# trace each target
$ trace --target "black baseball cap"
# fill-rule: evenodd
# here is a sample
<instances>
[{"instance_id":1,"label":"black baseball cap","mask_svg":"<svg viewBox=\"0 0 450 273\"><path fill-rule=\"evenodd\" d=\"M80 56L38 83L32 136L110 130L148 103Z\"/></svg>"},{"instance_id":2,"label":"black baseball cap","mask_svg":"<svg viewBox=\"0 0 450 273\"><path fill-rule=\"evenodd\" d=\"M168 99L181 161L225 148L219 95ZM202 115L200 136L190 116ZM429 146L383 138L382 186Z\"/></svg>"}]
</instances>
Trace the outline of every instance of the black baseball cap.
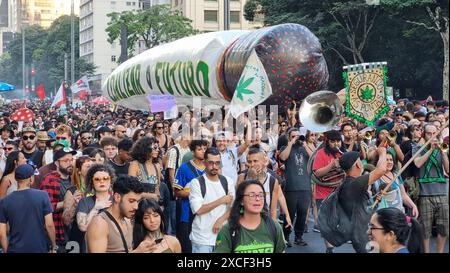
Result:
<instances>
[{"instance_id":1,"label":"black baseball cap","mask_svg":"<svg viewBox=\"0 0 450 273\"><path fill-rule=\"evenodd\" d=\"M78 153L74 150L73 150L70 148L65 147L65 148L55 151L53 157L53 161L55 162L61 158L68 154L75 155Z\"/></svg>"},{"instance_id":2,"label":"black baseball cap","mask_svg":"<svg viewBox=\"0 0 450 273\"><path fill-rule=\"evenodd\" d=\"M102 126L97 129L97 133L100 133L98 134L108 132L112 132L114 131L107 126Z\"/></svg>"},{"instance_id":3,"label":"black baseball cap","mask_svg":"<svg viewBox=\"0 0 450 273\"><path fill-rule=\"evenodd\" d=\"M353 166L360 156L359 152L351 151L352 152L347 152L342 155L339 159L339 164L341 168L345 171L349 170Z\"/></svg>"}]
</instances>

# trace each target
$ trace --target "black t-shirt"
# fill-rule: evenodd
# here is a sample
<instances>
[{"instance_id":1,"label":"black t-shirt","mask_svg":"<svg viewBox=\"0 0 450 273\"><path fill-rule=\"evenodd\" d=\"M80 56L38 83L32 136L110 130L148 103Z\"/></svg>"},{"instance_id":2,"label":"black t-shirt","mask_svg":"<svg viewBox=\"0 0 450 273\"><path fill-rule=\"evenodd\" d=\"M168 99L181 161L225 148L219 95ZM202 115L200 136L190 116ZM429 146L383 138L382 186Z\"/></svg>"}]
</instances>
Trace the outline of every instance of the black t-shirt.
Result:
<instances>
[{"instance_id":1,"label":"black t-shirt","mask_svg":"<svg viewBox=\"0 0 450 273\"><path fill-rule=\"evenodd\" d=\"M128 162L124 164L118 164L116 163L112 160L108 160L109 165L114 168L116 175L123 174L128 175L128 172L130 163Z\"/></svg>"},{"instance_id":2,"label":"black t-shirt","mask_svg":"<svg viewBox=\"0 0 450 273\"><path fill-rule=\"evenodd\" d=\"M38 170L41 166L42 168L42 163L44 154L45 153L36 148L36 150L32 153L27 153L24 151L23 150L21 151L24 155L27 160L30 160L37 166Z\"/></svg>"},{"instance_id":3,"label":"black t-shirt","mask_svg":"<svg viewBox=\"0 0 450 273\"><path fill-rule=\"evenodd\" d=\"M304 147L296 143L292 147L288 158L284 161L285 167L285 182L284 191L311 191L311 180L307 170L307 166L309 158L309 156ZM279 151L281 152L287 147L284 147Z\"/></svg>"},{"instance_id":4,"label":"black t-shirt","mask_svg":"<svg viewBox=\"0 0 450 273\"><path fill-rule=\"evenodd\" d=\"M343 144L341 148L341 151L345 153L346 152L348 152L348 147L349 149L350 144L347 144L343 142L342 144ZM353 150L351 151L359 152L361 151L360 146L358 143L355 143L353 147Z\"/></svg>"},{"instance_id":5,"label":"black t-shirt","mask_svg":"<svg viewBox=\"0 0 450 273\"><path fill-rule=\"evenodd\" d=\"M355 209L364 208L364 210L367 208L369 200L368 186L369 174L358 177L346 177L343 183L340 187L338 196L340 204L348 216L351 218Z\"/></svg>"}]
</instances>

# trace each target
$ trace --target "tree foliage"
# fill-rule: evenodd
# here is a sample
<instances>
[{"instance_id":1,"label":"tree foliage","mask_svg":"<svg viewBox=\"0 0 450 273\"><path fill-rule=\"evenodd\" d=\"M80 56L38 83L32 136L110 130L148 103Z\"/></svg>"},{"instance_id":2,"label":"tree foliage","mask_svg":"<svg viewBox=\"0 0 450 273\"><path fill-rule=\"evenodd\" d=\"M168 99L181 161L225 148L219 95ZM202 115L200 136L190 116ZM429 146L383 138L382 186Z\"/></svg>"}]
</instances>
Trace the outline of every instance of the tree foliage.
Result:
<instances>
[{"instance_id":1,"label":"tree foliage","mask_svg":"<svg viewBox=\"0 0 450 273\"><path fill-rule=\"evenodd\" d=\"M442 62L444 53L439 32L428 31L424 26L408 22L408 20L435 26L426 9L427 5L435 13L437 5L448 16L448 1L430 0L381 0L381 6L368 6L366 0L325 0L321 1L311 0L280 0L276 1L266 0L254 0L263 7L265 25L274 25L284 23L297 23L308 27L321 41L330 74L329 89L339 91L344 85L342 77L342 66L353 63L387 61L389 78L388 85L401 90L401 95L405 96L405 90L413 89L413 95L419 98L425 98L429 95L435 97L442 97ZM441 26L445 26L445 19L440 19Z\"/></svg>"},{"instance_id":2,"label":"tree foliage","mask_svg":"<svg viewBox=\"0 0 450 273\"><path fill-rule=\"evenodd\" d=\"M120 38L121 29L124 24L127 29L128 52L131 57L134 53L135 47L138 41L144 41L146 48L152 48L158 45L173 41L178 39L198 33L198 31L194 30L191 25L191 20L185 17L177 10L171 10L170 5L156 5L147 9L134 12L128 11L118 13L116 12L108 14L110 20L106 29L108 36L108 41L112 43Z\"/></svg>"}]
</instances>

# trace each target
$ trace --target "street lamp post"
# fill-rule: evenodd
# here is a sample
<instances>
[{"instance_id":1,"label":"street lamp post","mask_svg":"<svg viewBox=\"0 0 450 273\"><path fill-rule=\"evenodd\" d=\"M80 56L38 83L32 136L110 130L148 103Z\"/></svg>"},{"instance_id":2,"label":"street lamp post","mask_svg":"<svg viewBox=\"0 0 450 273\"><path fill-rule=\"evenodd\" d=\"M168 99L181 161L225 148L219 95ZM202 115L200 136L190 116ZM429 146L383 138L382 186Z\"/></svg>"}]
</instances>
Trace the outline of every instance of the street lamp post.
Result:
<instances>
[{"instance_id":1,"label":"street lamp post","mask_svg":"<svg viewBox=\"0 0 450 273\"><path fill-rule=\"evenodd\" d=\"M229 30L230 28L230 0L224 0L224 30Z\"/></svg>"},{"instance_id":2,"label":"street lamp post","mask_svg":"<svg viewBox=\"0 0 450 273\"><path fill-rule=\"evenodd\" d=\"M23 99L25 99L25 81L26 81L25 77L26 73L25 60L25 27L24 29L22 25L22 82L23 80L22 89Z\"/></svg>"},{"instance_id":3,"label":"street lamp post","mask_svg":"<svg viewBox=\"0 0 450 273\"><path fill-rule=\"evenodd\" d=\"M75 80L75 39L74 30L75 32L74 25L74 0L71 0L71 84L73 84ZM72 98L72 104L74 99L73 92L71 92Z\"/></svg>"}]
</instances>

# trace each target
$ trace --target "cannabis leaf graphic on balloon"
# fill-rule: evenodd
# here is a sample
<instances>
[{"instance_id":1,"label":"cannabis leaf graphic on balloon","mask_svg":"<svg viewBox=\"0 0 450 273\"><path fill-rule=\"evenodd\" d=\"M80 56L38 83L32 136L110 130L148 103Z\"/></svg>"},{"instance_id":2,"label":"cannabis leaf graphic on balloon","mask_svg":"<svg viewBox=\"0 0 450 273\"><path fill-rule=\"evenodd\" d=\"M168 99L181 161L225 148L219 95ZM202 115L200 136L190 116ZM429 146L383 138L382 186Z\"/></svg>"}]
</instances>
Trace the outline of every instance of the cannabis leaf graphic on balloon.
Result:
<instances>
[{"instance_id":1,"label":"cannabis leaf graphic on balloon","mask_svg":"<svg viewBox=\"0 0 450 273\"><path fill-rule=\"evenodd\" d=\"M236 87L237 95L237 99L238 97L241 101L245 100L243 98L243 94L254 94L254 92L248 89L245 89L253 82L254 78L255 77L248 78L250 79L245 80L245 77L242 77L238 84L237 89Z\"/></svg>"}]
</instances>

